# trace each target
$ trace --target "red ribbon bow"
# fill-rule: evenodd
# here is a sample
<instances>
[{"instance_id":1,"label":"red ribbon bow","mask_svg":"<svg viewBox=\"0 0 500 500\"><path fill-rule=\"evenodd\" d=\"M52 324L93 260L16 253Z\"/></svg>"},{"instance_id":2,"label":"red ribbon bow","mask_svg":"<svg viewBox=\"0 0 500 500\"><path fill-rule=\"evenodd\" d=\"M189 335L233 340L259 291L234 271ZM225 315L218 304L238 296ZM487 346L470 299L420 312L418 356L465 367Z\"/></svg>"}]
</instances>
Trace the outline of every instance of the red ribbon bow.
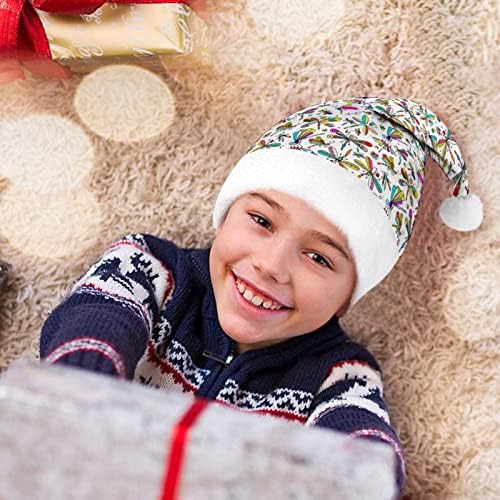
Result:
<instances>
[{"instance_id":1,"label":"red ribbon bow","mask_svg":"<svg viewBox=\"0 0 500 500\"><path fill-rule=\"evenodd\" d=\"M15 60L19 61L31 71L35 73L58 78L69 78L72 73L52 60L49 44L41 21L34 8L52 13L63 14L90 14L106 2L95 0L30 0L0 0L0 59L0 73L3 65L10 68ZM180 1L176 0L117 0L119 4L140 3L158 4L165 3L184 3L195 9L203 10L203 0Z\"/></svg>"}]
</instances>

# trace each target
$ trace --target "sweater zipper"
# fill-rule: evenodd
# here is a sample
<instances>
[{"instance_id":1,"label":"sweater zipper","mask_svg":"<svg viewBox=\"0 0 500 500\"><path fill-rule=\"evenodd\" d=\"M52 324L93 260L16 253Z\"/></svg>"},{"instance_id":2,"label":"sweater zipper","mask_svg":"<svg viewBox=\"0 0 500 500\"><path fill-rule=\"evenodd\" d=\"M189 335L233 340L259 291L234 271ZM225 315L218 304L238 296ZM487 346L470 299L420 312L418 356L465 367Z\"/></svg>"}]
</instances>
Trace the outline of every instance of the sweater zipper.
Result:
<instances>
[{"instance_id":1,"label":"sweater zipper","mask_svg":"<svg viewBox=\"0 0 500 500\"><path fill-rule=\"evenodd\" d=\"M227 380L227 370L231 370L230 365L234 366L238 365L233 362L236 356L235 342L231 342L231 348L229 353L225 358L208 350L204 350L202 354L206 357L211 359L219 363L219 368L215 368L202 386L198 392L198 396L210 399L216 399L219 392Z\"/></svg>"},{"instance_id":2,"label":"sweater zipper","mask_svg":"<svg viewBox=\"0 0 500 500\"><path fill-rule=\"evenodd\" d=\"M203 356L214 360L226 366L227 368L235 356L235 345L236 344L232 343L230 353L225 359L207 350L203 350Z\"/></svg>"}]
</instances>

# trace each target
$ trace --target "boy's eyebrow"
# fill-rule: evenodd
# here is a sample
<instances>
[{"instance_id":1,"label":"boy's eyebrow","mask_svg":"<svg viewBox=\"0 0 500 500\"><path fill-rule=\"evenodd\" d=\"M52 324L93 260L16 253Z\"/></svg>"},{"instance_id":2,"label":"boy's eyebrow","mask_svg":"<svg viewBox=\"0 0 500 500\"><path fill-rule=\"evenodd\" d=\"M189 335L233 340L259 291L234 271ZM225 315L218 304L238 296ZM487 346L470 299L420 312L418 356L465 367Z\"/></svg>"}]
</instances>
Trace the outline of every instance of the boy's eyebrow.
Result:
<instances>
[{"instance_id":1,"label":"boy's eyebrow","mask_svg":"<svg viewBox=\"0 0 500 500\"><path fill-rule=\"evenodd\" d=\"M256 198L259 198L266 203L272 208L276 211L282 215L286 215L286 211L284 207L272 199L265 195L261 193L255 192L250 192L249 195Z\"/></svg>"},{"instance_id":2,"label":"boy's eyebrow","mask_svg":"<svg viewBox=\"0 0 500 500\"><path fill-rule=\"evenodd\" d=\"M342 253L345 258L349 261L350 261L349 255L348 254L341 245L336 242L326 235L325 234L315 230L311 230L307 233L317 240L322 242L335 248L340 252Z\"/></svg>"},{"instance_id":3,"label":"boy's eyebrow","mask_svg":"<svg viewBox=\"0 0 500 500\"><path fill-rule=\"evenodd\" d=\"M349 255L348 254L341 245L333 240L328 236L316 230L309 230L307 234L312 237L319 241L331 246L341 252L346 259L350 261ZM281 205L274 200L265 195L261 193L255 192L250 192L249 195L255 198L259 198L266 203L273 209L282 215L286 215L286 209Z\"/></svg>"}]
</instances>

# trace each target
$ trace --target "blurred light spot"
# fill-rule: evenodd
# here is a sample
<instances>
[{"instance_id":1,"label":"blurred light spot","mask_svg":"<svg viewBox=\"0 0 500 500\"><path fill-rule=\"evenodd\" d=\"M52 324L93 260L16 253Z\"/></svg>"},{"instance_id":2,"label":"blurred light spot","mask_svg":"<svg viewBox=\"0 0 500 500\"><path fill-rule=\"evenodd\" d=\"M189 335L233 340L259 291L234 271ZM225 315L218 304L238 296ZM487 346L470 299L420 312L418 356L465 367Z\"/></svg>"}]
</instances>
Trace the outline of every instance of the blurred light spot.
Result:
<instances>
[{"instance_id":1,"label":"blurred light spot","mask_svg":"<svg viewBox=\"0 0 500 500\"><path fill-rule=\"evenodd\" d=\"M52 115L29 115L15 120L0 122L0 175L7 177L11 180L13 185L40 193L59 192L76 187L89 172L93 165L93 146L85 133L79 126L64 118Z\"/></svg>"},{"instance_id":2,"label":"blurred light spot","mask_svg":"<svg viewBox=\"0 0 500 500\"><path fill-rule=\"evenodd\" d=\"M60 193L47 193L35 195L32 191L19 189L14 187L0 194L0 212L2 216L0 232L9 240L10 244L24 253L47 258L54 258L67 257L80 254L88 248L95 244L99 235L103 218L100 207L95 198L89 191L82 189L75 189Z\"/></svg>"},{"instance_id":3,"label":"blurred light spot","mask_svg":"<svg viewBox=\"0 0 500 500\"><path fill-rule=\"evenodd\" d=\"M500 248L492 243L476 249L474 253L469 255L458 263L455 273L448 278L448 286L443 301L443 312L449 327L467 341L482 341L486 339L493 339L500 334L500 266L494 264L500 262Z\"/></svg>"},{"instance_id":4,"label":"blurred light spot","mask_svg":"<svg viewBox=\"0 0 500 500\"><path fill-rule=\"evenodd\" d=\"M455 489L453 498L457 500L469 500L472 498L480 498L486 500L491 500L498 499L498 495L500 491L500 476L498 472L500 469L500 447L481 449L476 454L463 465L459 479L454 488Z\"/></svg>"},{"instance_id":5,"label":"blurred light spot","mask_svg":"<svg viewBox=\"0 0 500 500\"><path fill-rule=\"evenodd\" d=\"M74 106L81 119L93 132L102 137L122 142L132 142L152 137L169 128L173 121L175 114L175 99L165 82L152 72L136 66L128 65L111 65L100 68L83 78L75 93Z\"/></svg>"}]
</instances>

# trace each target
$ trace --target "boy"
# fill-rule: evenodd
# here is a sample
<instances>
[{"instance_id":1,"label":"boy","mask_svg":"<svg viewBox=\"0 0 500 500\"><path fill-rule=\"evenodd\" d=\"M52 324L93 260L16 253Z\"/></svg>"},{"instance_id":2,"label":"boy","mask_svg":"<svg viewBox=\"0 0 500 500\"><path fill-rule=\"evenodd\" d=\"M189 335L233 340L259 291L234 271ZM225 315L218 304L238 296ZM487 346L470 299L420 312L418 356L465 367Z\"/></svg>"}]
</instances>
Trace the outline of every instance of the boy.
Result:
<instances>
[{"instance_id":1,"label":"boy","mask_svg":"<svg viewBox=\"0 0 500 500\"><path fill-rule=\"evenodd\" d=\"M325 103L297 112L274 126L243 156L226 179L216 200L213 218L216 234L209 249L186 249L150 235L129 235L112 245L98 262L75 284L71 292L46 320L41 333L40 356L50 363L61 362L127 378L164 389L177 389L230 404L243 410L280 417L310 426L319 425L361 437L383 440L393 446L397 459L397 484L401 493L405 474L401 446L390 421L384 400L380 369L372 355L360 345L350 340L337 320L390 271L408 243L423 181L423 167L427 150L454 182L454 199L446 200L439 214L449 226L462 231L478 228L482 218L480 199L468 193L467 173L459 150L445 125L425 107L407 100L362 97Z\"/></svg>"}]
</instances>

